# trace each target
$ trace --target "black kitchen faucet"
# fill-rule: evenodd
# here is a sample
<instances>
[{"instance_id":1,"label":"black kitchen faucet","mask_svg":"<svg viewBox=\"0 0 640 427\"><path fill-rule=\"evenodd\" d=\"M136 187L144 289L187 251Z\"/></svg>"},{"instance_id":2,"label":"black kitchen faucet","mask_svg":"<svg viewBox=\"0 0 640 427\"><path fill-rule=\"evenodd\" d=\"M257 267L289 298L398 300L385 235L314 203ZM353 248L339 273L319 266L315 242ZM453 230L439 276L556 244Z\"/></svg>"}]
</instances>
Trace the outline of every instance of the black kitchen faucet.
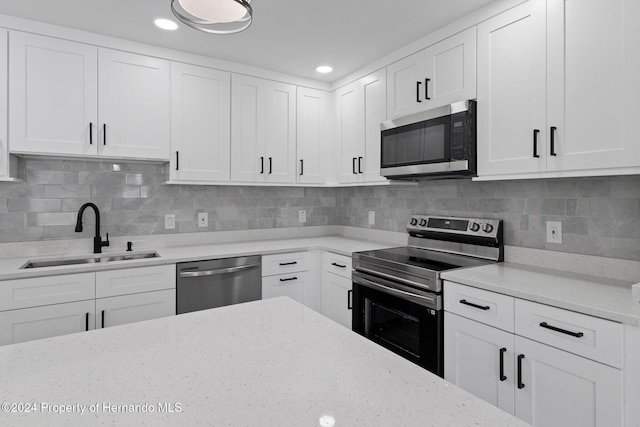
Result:
<instances>
[{"instance_id":1,"label":"black kitchen faucet","mask_svg":"<svg viewBox=\"0 0 640 427\"><path fill-rule=\"evenodd\" d=\"M91 203L86 203L82 205L78 213L76 225L75 232L83 232L82 217L84 212L87 207L90 207L94 210L96 219L96 230L94 240L94 253L97 254L102 252L102 247L109 246L108 233L106 235L106 239L107 240L103 241L100 235L100 213L98 208L95 204Z\"/></svg>"}]
</instances>

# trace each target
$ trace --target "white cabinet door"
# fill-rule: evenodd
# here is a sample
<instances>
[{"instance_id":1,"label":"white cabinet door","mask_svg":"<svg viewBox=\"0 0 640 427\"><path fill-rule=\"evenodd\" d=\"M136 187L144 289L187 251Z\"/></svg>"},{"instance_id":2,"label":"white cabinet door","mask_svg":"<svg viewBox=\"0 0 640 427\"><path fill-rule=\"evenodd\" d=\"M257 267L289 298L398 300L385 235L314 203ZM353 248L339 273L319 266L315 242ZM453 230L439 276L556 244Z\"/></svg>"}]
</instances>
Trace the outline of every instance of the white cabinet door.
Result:
<instances>
[{"instance_id":1,"label":"white cabinet door","mask_svg":"<svg viewBox=\"0 0 640 427\"><path fill-rule=\"evenodd\" d=\"M95 305L93 300L76 302L0 312L0 345L12 344L39 339L47 338L94 329L94 313Z\"/></svg>"},{"instance_id":2,"label":"white cabinet door","mask_svg":"<svg viewBox=\"0 0 640 427\"><path fill-rule=\"evenodd\" d=\"M265 166L264 150L265 142L265 80L234 74L232 78L231 101L231 180L238 182L255 182L264 180Z\"/></svg>"},{"instance_id":3,"label":"white cabinet door","mask_svg":"<svg viewBox=\"0 0 640 427\"><path fill-rule=\"evenodd\" d=\"M4 178L9 178L10 174L9 165L9 160L7 110L8 106L8 30L0 30L0 181Z\"/></svg>"},{"instance_id":4,"label":"white cabinet door","mask_svg":"<svg viewBox=\"0 0 640 427\"><path fill-rule=\"evenodd\" d=\"M298 162L297 183L306 183L321 184L325 182L327 164L326 160L327 138L326 100L327 96L326 92L302 87L297 87L297 154Z\"/></svg>"},{"instance_id":5,"label":"white cabinet door","mask_svg":"<svg viewBox=\"0 0 640 427\"><path fill-rule=\"evenodd\" d=\"M296 164L296 89L295 85L266 81L265 86L266 117L265 126L265 145L264 149L265 163L265 178L267 182L280 183L291 183L295 182Z\"/></svg>"},{"instance_id":6,"label":"white cabinet door","mask_svg":"<svg viewBox=\"0 0 640 427\"><path fill-rule=\"evenodd\" d=\"M364 111L362 91L362 87L357 81L339 89L336 93L336 126L337 144L339 148L339 159L335 159L339 164L338 177L338 181L342 183L350 183L360 181L360 176L358 172L358 158L364 156L363 152L364 136Z\"/></svg>"},{"instance_id":7,"label":"white cabinet door","mask_svg":"<svg viewBox=\"0 0 640 427\"><path fill-rule=\"evenodd\" d=\"M326 316L350 329L352 328L352 284L351 279L331 273L326 272L324 276L324 282L322 288L322 303L321 312Z\"/></svg>"},{"instance_id":8,"label":"white cabinet door","mask_svg":"<svg viewBox=\"0 0 640 427\"><path fill-rule=\"evenodd\" d=\"M636 0L611 0L604 2L596 0L548 0L548 35L547 39L548 59L548 127L546 131L550 133L553 126L555 156L548 156L548 171L560 171L640 166L640 144L638 140L637 121L640 116L640 106L634 95L640 94L640 50L637 46L640 35L640 3Z\"/></svg>"},{"instance_id":9,"label":"white cabinet door","mask_svg":"<svg viewBox=\"0 0 640 427\"><path fill-rule=\"evenodd\" d=\"M362 79L364 102L364 119L365 123L364 150L364 157L359 172L363 174L363 180L369 182L388 181L380 175L380 168L381 144L380 140L381 134L380 123L386 120L386 70L382 69Z\"/></svg>"},{"instance_id":10,"label":"white cabinet door","mask_svg":"<svg viewBox=\"0 0 640 427\"><path fill-rule=\"evenodd\" d=\"M11 91L9 101L9 129L10 151L18 153L29 153L67 155L95 155L97 151L97 60L97 48L89 45L36 35L12 31L9 37L9 79L11 83Z\"/></svg>"},{"instance_id":11,"label":"white cabinet door","mask_svg":"<svg viewBox=\"0 0 640 427\"><path fill-rule=\"evenodd\" d=\"M171 66L171 99L172 113L171 120L172 126L170 174L173 181L228 181L230 177L230 74L226 72L174 62Z\"/></svg>"},{"instance_id":12,"label":"white cabinet door","mask_svg":"<svg viewBox=\"0 0 640 427\"><path fill-rule=\"evenodd\" d=\"M545 31L546 23L545 0L531 0L478 25L478 93L477 156L479 176L537 172L546 170L546 120L545 113L546 76Z\"/></svg>"},{"instance_id":13,"label":"white cabinet door","mask_svg":"<svg viewBox=\"0 0 640 427\"><path fill-rule=\"evenodd\" d=\"M105 298L100 298L95 300L95 307L96 317L95 324L96 328L101 328L120 325L174 315L176 314L176 294L175 289L141 293L128 295Z\"/></svg>"},{"instance_id":14,"label":"white cabinet door","mask_svg":"<svg viewBox=\"0 0 640 427\"><path fill-rule=\"evenodd\" d=\"M514 413L514 386L515 382L514 371L514 335L510 333L473 321L445 311L445 379L450 382L480 398L512 414Z\"/></svg>"},{"instance_id":15,"label":"white cabinet door","mask_svg":"<svg viewBox=\"0 0 640 427\"><path fill-rule=\"evenodd\" d=\"M424 80L424 98L420 109L430 109L460 101L476 98L476 28L473 27L448 38L424 50L426 65Z\"/></svg>"},{"instance_id":16,"label":"white cabinet door","mask_svg":"<svg viewBox=\"0 0 640 427\"><path fill-rule=\"evenodd\" d=\"M287 296L305 305L305 290L309 287L309 283L313 280L310 272L299 272L283 275L264 277L262 280L262 298L265 299L283 296Z\"/></svg>"},{"instance_id":17,"label":"white cabinet door","mask_svg":"<svg viewBox=\"0 0 640 427\"><path fill-rule=\"evenodd\" d=\"M516 365L521 364L521 375L516 380L515 415L534 426L555 427L577 426L584 427L607 427L622 426L622 371L521 337L515 336L516 354Z\"/></svg>"},{"instance_id":18,"label":"white cabinet door","mask_svg":"<svg viewBox=\"0 0 640 427\"><path fill-rule=\"evenodd\" d=\"M170 134L170 63L164 60L110 49L99 49L99 132L98 153L103 156L169 160Z\"/></svg>"},{"instance_id":19,"label":"white cabinet door","mask_svg":"<svg viewBox=\"0 0 640 427\"><path fill-rule=\"evenodd\" d=\"M387 117L390 119L407 115L423 110L422 104L424 101L424 81L426 77L426 65L425 52L421 51L392 64L387 67Z\"/></svg>"}]
</instances>

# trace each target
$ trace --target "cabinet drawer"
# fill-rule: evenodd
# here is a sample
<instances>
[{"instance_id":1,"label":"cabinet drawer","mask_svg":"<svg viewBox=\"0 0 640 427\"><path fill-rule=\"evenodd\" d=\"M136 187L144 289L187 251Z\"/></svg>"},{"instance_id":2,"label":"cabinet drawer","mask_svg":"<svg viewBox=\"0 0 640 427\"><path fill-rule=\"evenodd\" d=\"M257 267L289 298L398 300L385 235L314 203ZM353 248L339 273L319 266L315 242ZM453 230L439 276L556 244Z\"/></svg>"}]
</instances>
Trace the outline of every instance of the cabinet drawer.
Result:
<instances>
[{"instance_id":1,"label":"cabinet drawer","mask_svg":"<svg viewBox=\"0 0 640 427\"><path fill-rule=\"evenodd\" d=\"M311 273L307 272L299 272L297 273L291 273L283 275L264 277L262 283L262 298L265 299L283 296L287 296L305 305L305 293L309 291L309 284L312 283Z\"/></svg>"},{"instance_id":2,"label":"cabinet drawer","mask_svg":"<svg viewBox=\"0 0 640 427\"><path fill-rule=\"evenodd\" d=\"M352 258L347 256L336 254L330 252L326 252L323 261L323 271L327 271L351 279L352 267Z\"/></svg>"},{"instance_id":3,"label":"cabinet drawer","mask_svg":"<svg viewBox=\"0 0 640 427\"><path fill-rule=\"evenodd\" d=\"M101 328L126 324L163 317L171 316L176 314L176 294L175 290L170 289L160 291L140 293L136 294L97 299L95 303L96 311L96 328Z\"/></svg>"},{"instance_id":4,"label":"cabinet drawer","mask_svg":"<svg viewBox=\"0 0 640 427\"><path fill-rule=\"evenodd\" d=\"M62 303L91 299L95 299L95 273L78 274L11 280L0 282L0 311Z\"/></svg>"},{"instance_id":5,"label":"cabinet drawer","mask_svg":"<svg viewBox=\"0 0 640 427\"><path fill-rule=\"evenodd\" d=\"M306 271L311 269L311 252L298 252L296 253L291 253L272 255L267 255L262 257L262 277L288 273Z\"/></svg>"},{"instance_id":6,"label":"cabinet drawer","mask_svg":"<svg viewBox=\"0 0 640 427\"><path fill-rule=\"evenodd\" d=\"M604 363L618 368L622 368L623 329L622 324L529 301L516 300L515 308L516 312L515 329L516 334L542 343L574 353L583 357Z\"/></svg>"},{"instance_id":7,"label":"cabinet drawer","mask_svg":"<svg viewBox=\"0 0 640 427\"><path fill-rule=\"evenodd\" d=\"M96 273L96 297L99 298L145 292L168 289L175 289L176 285L176 281L175 264L171 265L156 266L107 271Z\"/></svg>"},{"instance_id":8,"label":"cabinet drawer","mask_svg":"<svg viewBox=\"0 0 640 427\"><path fill-rule=\"evenodd\" d=\"M446 311L460 315L504 330L510 332L514 332L514 297L507 296L451 282L445 280L443 289L444 297L444 307Z\"/></svg>"}]
</instances>

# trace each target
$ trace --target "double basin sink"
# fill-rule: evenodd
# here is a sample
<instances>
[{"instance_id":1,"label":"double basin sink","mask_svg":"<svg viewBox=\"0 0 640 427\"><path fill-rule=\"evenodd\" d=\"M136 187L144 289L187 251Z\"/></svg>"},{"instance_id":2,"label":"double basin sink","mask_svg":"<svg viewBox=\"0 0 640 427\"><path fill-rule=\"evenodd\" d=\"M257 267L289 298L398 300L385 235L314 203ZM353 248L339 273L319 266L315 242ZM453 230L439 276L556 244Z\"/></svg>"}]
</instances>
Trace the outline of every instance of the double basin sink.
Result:
<instances>
[{"instance_id":1,"label":"double basin sink","mask_svg":"<svg viewBox=\"0 0 640 427\"><path fill-rule=\"evenodd\" d=\"M82 264L105 263L116 261L136 260L160 257L154 250L153 252L144 252L108 255L102 255L68 258L61 258L41 260L30 260L20 268L25 269L48 267L73 265Z\"/></svg>"}]
</instances>

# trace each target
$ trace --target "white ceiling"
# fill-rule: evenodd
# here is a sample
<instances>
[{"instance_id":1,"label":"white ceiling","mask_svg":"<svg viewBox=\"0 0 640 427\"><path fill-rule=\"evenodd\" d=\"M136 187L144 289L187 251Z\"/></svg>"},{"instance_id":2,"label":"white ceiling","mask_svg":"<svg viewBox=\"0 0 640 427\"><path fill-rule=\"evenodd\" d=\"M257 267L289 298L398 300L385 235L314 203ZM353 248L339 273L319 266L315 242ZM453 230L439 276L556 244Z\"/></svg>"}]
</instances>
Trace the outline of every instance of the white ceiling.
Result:
<instances>
[{"instance_id":1,"label":"white ceiling","mask_svg":"<svg viewBox=\"0 0 640 427\"><path fill-rule=\"evenodd\" d=\"M332 82L404 46L493 1L489 0L253 0L254 19L250 29L233 35L210 35L189 28L181 24L177 31L167 32L156 28L152 21L157 17L173 18L168 0L0 0L0 13L142 42L254 66L313 79ZM334 67L334 72L328 75L315 73L315 66L328 63Z\"/></svg>"}]
</instances>

